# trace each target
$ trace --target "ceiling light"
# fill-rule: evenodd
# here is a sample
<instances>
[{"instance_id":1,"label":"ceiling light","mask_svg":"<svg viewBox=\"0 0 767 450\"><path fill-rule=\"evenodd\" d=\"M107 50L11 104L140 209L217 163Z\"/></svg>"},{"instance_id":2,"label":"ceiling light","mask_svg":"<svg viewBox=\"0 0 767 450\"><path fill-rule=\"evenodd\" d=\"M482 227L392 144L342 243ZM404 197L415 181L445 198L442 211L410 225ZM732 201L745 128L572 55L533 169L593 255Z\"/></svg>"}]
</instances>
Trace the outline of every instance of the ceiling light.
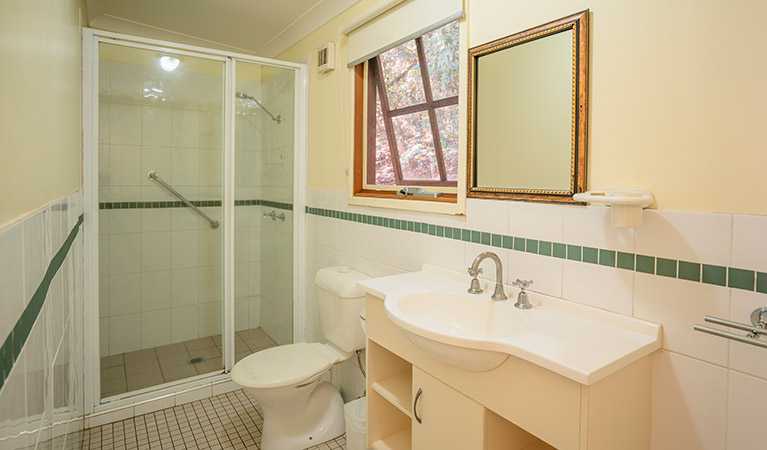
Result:
<instances>
[{"instance_id":1,"label":"ceiling light","mask_svg":"<svg viewBox=\"0 0 767 450\"><path fill-rule=\"evenodd\" d=\"M162 69L168 72L174 71L179 65L181 61L177 58L168 56L162 56L159 61L160 61L160 65Z\"/></svg>"}]
</instances>

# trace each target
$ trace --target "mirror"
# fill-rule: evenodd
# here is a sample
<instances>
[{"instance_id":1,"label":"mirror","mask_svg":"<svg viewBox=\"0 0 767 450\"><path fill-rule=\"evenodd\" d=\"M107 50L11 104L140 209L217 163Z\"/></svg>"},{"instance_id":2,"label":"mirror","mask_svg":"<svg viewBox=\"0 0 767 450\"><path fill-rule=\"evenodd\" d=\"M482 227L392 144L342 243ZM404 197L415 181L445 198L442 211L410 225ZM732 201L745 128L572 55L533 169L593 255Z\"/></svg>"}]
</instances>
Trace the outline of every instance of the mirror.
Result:
<instances>
[{"instance_id":1,"label":"mirror","mask_svg":"<svg viewBox=\"0 0 767 450\"><path fill-rule=\"evenodd\" d=\"M572 195L585 189L585 170L587 126L588 10L470 49L469 81L468 171L467 175L468 197L563 202L573 202Z\"/></svg>"}]
</instances>

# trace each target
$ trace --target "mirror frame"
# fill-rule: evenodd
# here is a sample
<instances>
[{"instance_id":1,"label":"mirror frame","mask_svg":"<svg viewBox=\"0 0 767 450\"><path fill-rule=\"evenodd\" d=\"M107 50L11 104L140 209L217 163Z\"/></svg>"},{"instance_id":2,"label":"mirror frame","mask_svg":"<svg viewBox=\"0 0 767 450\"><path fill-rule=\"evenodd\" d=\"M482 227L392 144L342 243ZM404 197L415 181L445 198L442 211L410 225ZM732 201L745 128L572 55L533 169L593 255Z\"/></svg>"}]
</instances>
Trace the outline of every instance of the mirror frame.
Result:
<instances>
[{"instance_id":1,"label":"mirror frame","mask_svg":"<svg viewBox=\"0 0 767 450\"><path fill-rule=\"evenodd\" d=\"M574 203L572 196L585 190L586 176L588 97L589 9L470 49L469 50L468 128L467 159L467 197L478 198ZM475 123L477 115L477 69L480 57L552 35L569 29L573 29L573 67L572 80L574 89L572 103L571 164L570 191L537 189L481 187L476 185L476 142Z\"/></svg>"}]
</instances>

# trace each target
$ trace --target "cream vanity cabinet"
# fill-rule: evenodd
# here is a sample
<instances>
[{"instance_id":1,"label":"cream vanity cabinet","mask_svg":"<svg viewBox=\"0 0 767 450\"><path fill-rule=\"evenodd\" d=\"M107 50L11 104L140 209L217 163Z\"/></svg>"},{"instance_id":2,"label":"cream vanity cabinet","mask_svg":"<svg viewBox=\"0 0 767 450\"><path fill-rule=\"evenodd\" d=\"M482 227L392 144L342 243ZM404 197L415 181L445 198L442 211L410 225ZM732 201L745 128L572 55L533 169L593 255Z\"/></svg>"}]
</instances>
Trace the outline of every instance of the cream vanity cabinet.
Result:
<instances>
[{"instance_id":1,"label":"cream vanity cabinet","mask_svg":"<svg viewBox=\"0 0 767 450\"><path fill-rule=\"evenodd\" d=\"M367 294L367 343L368 447L374 450L540 450L553 448L568 450L635 450L649 449L651 356L647 355L597 382L587 386L512 355L494 369L482 372L468 371L446 364L414 345L386 315L383 299Z\"/></svg>"}]
</instances>

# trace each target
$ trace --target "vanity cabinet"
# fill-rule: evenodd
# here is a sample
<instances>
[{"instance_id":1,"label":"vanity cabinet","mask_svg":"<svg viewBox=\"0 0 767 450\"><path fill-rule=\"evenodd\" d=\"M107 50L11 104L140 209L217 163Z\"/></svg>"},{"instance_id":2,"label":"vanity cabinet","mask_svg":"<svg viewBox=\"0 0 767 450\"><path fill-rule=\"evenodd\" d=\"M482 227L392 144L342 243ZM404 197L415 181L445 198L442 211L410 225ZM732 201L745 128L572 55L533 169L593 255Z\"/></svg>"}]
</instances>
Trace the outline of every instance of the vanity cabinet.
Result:
<instances>
[{"instance_id":1,"label":"vanity cabinet","mask_svg":"<svg viewBox=\"0 0 767 450\"><path fill-rule=\"evenodd\" d=\"M374 450L540 450L549 449L572 450L647 450L650 446L651 355L647 355L612 374L590 385L585 385L525 360L511 355L496 368L482 372L473 372L449 365L414 345L386 315L383 299L367 294L367 341L368 447ZM422 393L415 403L419 388Z\"/></svg>"},{"instance_id":2,"label":"vanity cabinet","mask_svg":"<svg viewBox=\"0 0 767 450\"><path fill-rule=\"evenodd\" d=\"M461 450L473 448L480 442L484 441L484 420L485 412L483 406L425 372L417 367L413 367L412 378L413 415L412 426L412 449L421 449Z\"/></svg>"}]
</instances>

